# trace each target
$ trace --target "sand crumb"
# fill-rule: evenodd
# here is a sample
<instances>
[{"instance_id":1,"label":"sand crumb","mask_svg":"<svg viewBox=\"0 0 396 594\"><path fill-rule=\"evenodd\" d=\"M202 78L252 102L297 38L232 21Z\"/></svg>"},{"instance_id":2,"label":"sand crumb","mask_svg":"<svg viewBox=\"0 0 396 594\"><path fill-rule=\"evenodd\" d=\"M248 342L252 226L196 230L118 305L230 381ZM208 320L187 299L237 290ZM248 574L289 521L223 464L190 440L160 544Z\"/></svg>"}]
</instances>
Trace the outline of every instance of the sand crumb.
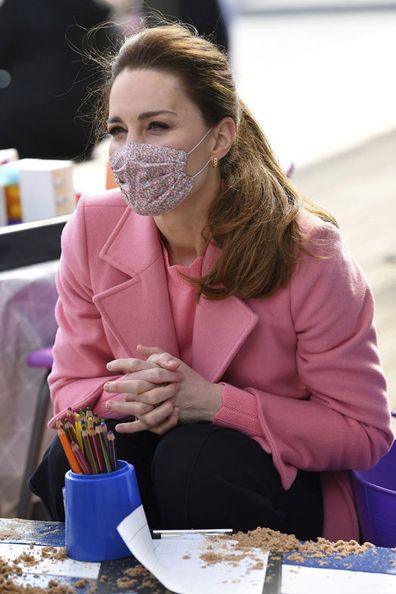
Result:
<instances>
[{"instance_id":1,"label":"sand crumb","mask_svg":"<svg viewBox=\"0 0 396 594\"><path fill-rule=\"evenodd\" d=\"M151 572L141 565L136 565L136 566L128 568L123 571L123 576L117 580L117 586L121 589L132 588L138 591L142 589L147 589L153 594L162 592L163 585L151 574Z\"/></svg>"},{"instance_id":2,"label":"sand crumb","mask_svg":"<svg viewBox=\"0 0 396 594\"><path fill-rule=\"evenodd\" d=\"M53 560L64 560L68 558L65 547L58 547L46 546L41 548L41 557L44 558L49 558Z\"/></svg>"},{"instance_id":3,"label":"sand crumb","mask_svg":"<svg viewBox=\"0 0 396 594\"><path fill-rule=\"evenodd\" d=\"M50 580L46 588L26 585L21 585L17 584L10 579L7 579L0 575L0 592L3 594L76 594L75 589L65 584L61 584L54 580Z\"/></svg>"},{"instance_id":4,"label":"sand crumb","mask_svg":"<svg viewBox=\"0 0 396 594\"><path fill-rule=\"evenodd\" d=\"M289 560L301 563L310 558L324 559L330 556L339 560L351 555L360 555L375 546L367 542L360 544L356 540L346 541L340 540L333 542L321 537L314 541L300 542L295 535L290 535L269 529L259 527L252 531L244 532L238 532L232 535L219 535L215 537L207 537L207 550L200 555L200 559L210 566L216 563L238 563L243 557L251 557L255 549L283 553L287 553Z\"/></svg>"},{"instance_id":5,"label":"sand crumb","mask_svg":"<svg viewBox=\"0 0 396 594\"><path fill-rule=\"evenodd\" d=\"M121 589L125 589L134 588L136 580L134 579L129 578L126 576L121 576L123 577L117 579L116 583L118 588Z\"/></svg>"},{"instance_id":6,"label":"sand crumb","mask_svg":"<svg viewBox=\"0 0 396 594\"><path fill-rule=\"evenodd\" d=\"M0 559L0 590L1 594L76 594L75 589L69 585L60 583L55 580L50 580L46 588L27 585L22 585L15 582L12 577L23 575L23 566L35 566L39 561L34 556L27 553L23 553L12 562L8 562L4 560ZM59 550L54 549L56 553Z\"/></svg>"}]
</instances>

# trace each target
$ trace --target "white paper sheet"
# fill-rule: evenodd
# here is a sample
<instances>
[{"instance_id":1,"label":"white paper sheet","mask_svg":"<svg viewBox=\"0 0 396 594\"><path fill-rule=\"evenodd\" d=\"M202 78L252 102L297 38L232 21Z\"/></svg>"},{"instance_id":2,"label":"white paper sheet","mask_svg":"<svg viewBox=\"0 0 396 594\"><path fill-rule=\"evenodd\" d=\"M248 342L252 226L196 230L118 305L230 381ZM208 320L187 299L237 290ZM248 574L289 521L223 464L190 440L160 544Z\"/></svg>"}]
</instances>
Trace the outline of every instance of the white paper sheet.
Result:
<instances>
[{"instance_id":1,"label":"white paper sheet","mask_svg":"<svg viewBox=\"0 0 396 594\"><path fill-rule=\"evenodd\" d=\"M396 576L387 574L370 573L336 569L336 570L287 565L284 564L282 568L282 594L364 594L396 594Z\"/></svg>"},{"instance_id":2,"label":"white paper sheet","mask_svg":"<svg viewBox=\"0 0 396 594\"><path fill-rule=\"evenodd\" d=\"M252 555L247 554L242 560L238 559L234 565L224 562L213 565L206 565L200 557L203 552L208 552L208 538L198 534L187 534L152 540L143 509L141 506L122 521L117 530L135 557L169 589L178 594L251 594L262 594L268 557L268 553L252 548ZM340 569L316 568L283 564L281 594L333 594L337 593L358 594L396 594L396 575L361 572ZM263 568L258 570L252 568L259 558L263 562ZM222 556L225 552L223 543L217 549ZM213 542L213 551L216 552L216 546Z\"/></svg>"},{"instance_id":3,"label":"white paper sheet","mask_svg":"<svg viewBox=\"0 0 396 594\"><path fill-rule=\"evenodd\" d=\"M199 556L203 553L208 552L207 537L197 534L184 534L180 537L174 536L161 539L152 539L147 523L143 507L141 506L122 521L118 527L118 531L132 553L164 586L178 594L241 594L261 594L264 583L268 553L255 549L242 560L238 559L234 565L230 563L217 563L213 565L206 564ZM252 569L258 562L262 562L262 569ZM222 547L221 552L225 553Z\"/></svg>"},{"instance_id":4,"label":"white paper sheet","mask_svg":"<svg viewBox=\"0 0 396 594\"><path fill-rule=\"evenodd\" d=\"M51 558L42 557L41 554L44 547L38 545L18 544L0 543L0 559L7 561L13 561L17 559L22 555L29 555L34 557L37 562L32 565L19 560L18 564L23 570L23 575L32 574L38 575L43 574L51 574L51 576L66 577L74 577L90 579L98 579L100 568L100 563L75 561L69 558L58 560ZM57 550L60 549L53 547Z\"/></svg>"}]
</instances>

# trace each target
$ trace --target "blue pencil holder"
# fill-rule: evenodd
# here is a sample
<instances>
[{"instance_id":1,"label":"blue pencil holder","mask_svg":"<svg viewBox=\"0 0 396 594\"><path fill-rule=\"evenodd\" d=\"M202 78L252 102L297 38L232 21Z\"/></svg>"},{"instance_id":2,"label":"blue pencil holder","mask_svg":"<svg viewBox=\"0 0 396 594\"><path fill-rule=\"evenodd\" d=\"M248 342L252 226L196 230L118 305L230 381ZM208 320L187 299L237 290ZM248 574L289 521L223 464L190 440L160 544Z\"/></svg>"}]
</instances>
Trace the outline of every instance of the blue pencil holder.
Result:
<instances>
[{"instance_id":1,"label":"blue pencil holder","mask_svg":"<svg viewBox=\"0 0 396 594\"><path fill-rule=\"evenodd\" d=\"M141 500L134 467L126 461L118 460L116 470L110 473L92 474L77 474L69 470L65 476L65 488L64 492L65 508L65 541L67 554L70 558L75 560L97 562L131 556L130 552L117 531L117 525L134 510L141 505Z\"/></svg>"}]
</instances>

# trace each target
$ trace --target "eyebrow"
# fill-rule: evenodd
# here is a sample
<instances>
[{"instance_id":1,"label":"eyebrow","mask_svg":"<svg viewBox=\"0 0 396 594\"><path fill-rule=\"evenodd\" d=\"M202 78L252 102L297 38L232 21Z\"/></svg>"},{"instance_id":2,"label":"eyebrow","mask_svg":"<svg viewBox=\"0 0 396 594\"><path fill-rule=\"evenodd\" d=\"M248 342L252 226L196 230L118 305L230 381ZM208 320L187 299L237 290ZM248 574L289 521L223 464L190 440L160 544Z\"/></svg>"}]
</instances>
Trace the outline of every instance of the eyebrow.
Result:
<instances>
[{"instance_id":1,"label":"eyebrow","mask_svg":"<svg viewBox=\"0 0 396 594\"><path fill-rule=\"evenodd\" d=\"M159 111L154 111L144 112L140 114L139 115L137 119L140 121L146 119L156 116L160 115L165 114L177 115L177 113L173 111L169 110L157 110ZM118 116L114 116L110 118L109 118L107 122L108 124L113 123L118 123L122 121Z\"/></svg>"}]
</instances>

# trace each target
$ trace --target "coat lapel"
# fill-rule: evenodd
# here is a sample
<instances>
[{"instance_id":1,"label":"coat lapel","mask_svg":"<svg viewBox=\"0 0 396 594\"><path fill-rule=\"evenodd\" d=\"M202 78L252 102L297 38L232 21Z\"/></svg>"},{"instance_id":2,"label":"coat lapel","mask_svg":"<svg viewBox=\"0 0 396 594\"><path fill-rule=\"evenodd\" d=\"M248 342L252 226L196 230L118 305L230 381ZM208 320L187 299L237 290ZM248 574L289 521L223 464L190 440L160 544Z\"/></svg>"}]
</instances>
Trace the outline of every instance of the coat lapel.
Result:
<instances>
[{"instance_id":1,"label":"coat lapel","mask_svg":"<svg viewBox=\"0 0 396 594\"><path fill-rule=\"evenodd\" d=\"M224 300L216 301L201 298L197 306L194 327L193 343L192 347L193 368L210 382L217 382L222 376L232 360L258 321L258 317L243 300L236 297L230 297ZM203 274L210 270L219 255L219 249L210 244L205 255L203 266Z\"/></svg>"},{"instance_id":2,"label":"coat lapel","mask_svg":"<svg viewBox=\"0 0 396 594\"><path fill-rule=\"evenodd\" d=\"M206 299L201 299L197 307L194 326L193 347L193 368L209 381L214 382L219 381L232 360L256 324L258 319L256 314L241 300L235 297L230 297L222 301L210 301Z\"/></svg>"},{"instance_id":3,"label":"coat lapel","mask_svg":"<svg viewBox=\"0 0 396 594\"><path fill-rule=\"evenodd\" d=\"M166 277L158 231L151 217L141 217L128 209L100 252L99 257L129 276L127 280L96 295L93 300L111 330L130 356L135 356L137 343L147 346L158 346L175 356L179 356L178 347L168 294Z\"/></svg>"}]
</instances>

